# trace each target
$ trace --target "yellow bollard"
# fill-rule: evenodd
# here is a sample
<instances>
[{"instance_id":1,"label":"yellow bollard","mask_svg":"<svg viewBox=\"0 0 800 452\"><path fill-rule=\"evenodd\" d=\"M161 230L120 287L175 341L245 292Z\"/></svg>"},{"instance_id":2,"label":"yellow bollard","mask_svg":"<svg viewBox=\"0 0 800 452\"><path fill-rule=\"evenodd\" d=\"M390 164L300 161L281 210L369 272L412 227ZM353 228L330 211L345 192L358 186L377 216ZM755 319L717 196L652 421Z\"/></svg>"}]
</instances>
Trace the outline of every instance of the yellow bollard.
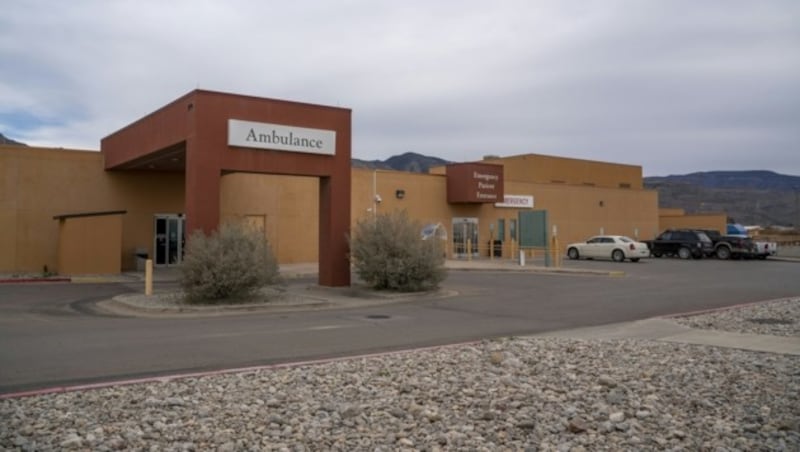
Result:
<instances>
[{"instance_id":1,"label":"yellow bollard","mask_svg":"<svg viewBox=\"0 0 800 452\"><path fill-rule=\"evenodd\" d=\"M152 259L147 259L145 267L145 296L152 296L153 292L153 263Z\"/></svg>"},{"instance_id":2,"label":"yellow bollard","mask_svg":"<svg viewBox=\"0 0 800 452\"><path fill-rule=\"evenodd\" d=\"M558 242L556 236L551 239L552 244L551 245L551 254L552 258L553 266L557 268L560 267L560 255L558 251Z\"/></svg>"}]
</instances>

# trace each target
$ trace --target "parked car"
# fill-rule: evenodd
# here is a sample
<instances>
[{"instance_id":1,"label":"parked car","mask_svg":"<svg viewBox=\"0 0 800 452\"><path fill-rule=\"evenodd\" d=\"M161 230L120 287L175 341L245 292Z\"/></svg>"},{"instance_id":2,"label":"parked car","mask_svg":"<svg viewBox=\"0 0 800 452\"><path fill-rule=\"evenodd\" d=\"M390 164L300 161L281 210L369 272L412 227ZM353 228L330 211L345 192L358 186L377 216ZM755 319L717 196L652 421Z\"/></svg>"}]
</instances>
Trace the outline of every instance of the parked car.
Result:
<instances>
[{"instance_id":1,"label":"parked car","mask_svg":"<svg viewBox=\"0 0 800 452\"><path fill-rule=\"evenodd\" d=\"M641 258L649 257L650 251L645 243L638 242L626 236L608 235L592 237L584 242L574 243L567 245L567 256L571 259L576 260L581 258L592 259L609 258L617 262L621 262L627 259L637 263Z\"/></svg>"},{"instance_id":2,"label":"parked car","mask_svg":"<svg viewBox=\"0 0 800 452\"><path fill-rule=\"evenodd\" d=\"M717 230L700 229L712 240L714 246L714 250L712 254L721 260L745 258L752 258L757 256L757 252L756 245L753 240L746 236L732 235L723 235Z\"/></svg>"},{"instance_id":3,"label":"parked car","mask_svg":"<svg viewBox=\"0 0 800 452\"><path fill-rule=\"evenodd\" d=\"M664 256L677 256L683 259L693 258L698 259L710 255L714 253L714 246L712 240L704 232L690 229L668 229L663 232L653 240L647 240L643 241L649 248L651 255L658 258Z\"/></svg>"}]
</instances>

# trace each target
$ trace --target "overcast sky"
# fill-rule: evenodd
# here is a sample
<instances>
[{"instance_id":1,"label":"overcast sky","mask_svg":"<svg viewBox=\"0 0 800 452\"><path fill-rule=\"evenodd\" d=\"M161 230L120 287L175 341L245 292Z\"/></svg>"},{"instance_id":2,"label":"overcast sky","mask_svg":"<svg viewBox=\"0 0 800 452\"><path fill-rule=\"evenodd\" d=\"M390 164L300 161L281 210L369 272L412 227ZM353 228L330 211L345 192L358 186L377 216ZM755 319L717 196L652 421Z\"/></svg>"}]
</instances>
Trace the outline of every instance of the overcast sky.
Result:
<instances>
[{"instance_id":1,"label":"overcast sky","mask_svg":"<svg viewBox=\"0 0 800 452\"><path fill-rule=\"evenodd\" d=\"M353 0L321 1L5 0L0 15L0 133L27 144L98 150L101 138L195 88L347 107L353 110L353 157L378 160L409 151L457 161L479 160L485 155L544 154L641 165L645 175L683 174L696 171L765 169L800 176L800 1L796 0L400 1Z\"/></svg>"}]
</instances>

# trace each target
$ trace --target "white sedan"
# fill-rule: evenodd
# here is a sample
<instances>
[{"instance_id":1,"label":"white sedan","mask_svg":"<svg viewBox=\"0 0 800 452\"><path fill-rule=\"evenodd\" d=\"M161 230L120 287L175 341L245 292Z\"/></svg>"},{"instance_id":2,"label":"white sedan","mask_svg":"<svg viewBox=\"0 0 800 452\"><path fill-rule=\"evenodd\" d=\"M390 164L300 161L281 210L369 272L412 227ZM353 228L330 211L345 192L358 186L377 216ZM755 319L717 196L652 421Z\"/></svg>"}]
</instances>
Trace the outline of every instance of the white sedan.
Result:
<instances>
[{"instance_id":1,"label":"white sedan","mask_svg":"<svg viewBox=\"0 0 800 452\"><path fill-rule=\"evenodd\" d=\"M597 258L609 258L617 262L621 262L628 258L633 262L637 262L642 258L649 257L650 253L647 244L638 242L626 236L606 235L593 237L584 242L569 244L567 247L567 256L574 260L582 258L592 259Z\"/></svg>"}]
</instances>

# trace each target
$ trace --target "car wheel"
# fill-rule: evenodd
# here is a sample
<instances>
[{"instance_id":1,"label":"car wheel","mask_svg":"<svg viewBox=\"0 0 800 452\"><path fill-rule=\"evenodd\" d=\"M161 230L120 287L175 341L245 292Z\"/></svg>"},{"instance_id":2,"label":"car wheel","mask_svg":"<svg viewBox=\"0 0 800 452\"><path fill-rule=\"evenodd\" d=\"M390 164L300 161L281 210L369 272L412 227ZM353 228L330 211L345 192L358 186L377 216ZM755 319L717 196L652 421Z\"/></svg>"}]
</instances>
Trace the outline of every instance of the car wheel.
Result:
<instances>
[{"instance_id":1,"label":"car wheel","mask_svg":"<svg viewBox=\"0 0 800 452\"><path fill-rule=\"evenodd\" d=\"M688 259L692 257L692 254L690 249L686 247L680 247L678 251L678 256L682 259Z\"/></svg>"},{"instance_id":2,"label":"car wheel","mask_svg":"<svg viewBox=\"0 0 800 452\"><path fill-rule=\"evenodd\" d=\"M725 246L721 246L717 248L716 252L716 256L717 258L722 260L726 260L731 258L731 251L729 247Z\"/></svg>"},{"instance_id":3,"label":"car wheel","mask_svg":"<svg viewBox=\"0 0 800 452\"><path fill-rule=\"evenodd\" d=\"M635 263L640 261L640 258L631 258L630 260Z\"/></svg>"},{"instance_id":4,"label":"car wheel","mask_svg":"<svg viewBox=\"0 0 800 452\"><path fill-rule=\"evenodd\" d=\"M569 259L576 260L579 258L579 253L577 249L575 248L569 248L568 253L567 252Z\"/></svg>"},{"instance_id":5,"label":"car wheel","mask_svg":"<svg viewBox=\"0 0 800 452\"><path fill-rule=\"evenodd\" d=\"M617 249L612 252L612 259L616 262L620 262L624 261L625 257L624 252L618 249Z\"/></svg>"}]
</instances>

